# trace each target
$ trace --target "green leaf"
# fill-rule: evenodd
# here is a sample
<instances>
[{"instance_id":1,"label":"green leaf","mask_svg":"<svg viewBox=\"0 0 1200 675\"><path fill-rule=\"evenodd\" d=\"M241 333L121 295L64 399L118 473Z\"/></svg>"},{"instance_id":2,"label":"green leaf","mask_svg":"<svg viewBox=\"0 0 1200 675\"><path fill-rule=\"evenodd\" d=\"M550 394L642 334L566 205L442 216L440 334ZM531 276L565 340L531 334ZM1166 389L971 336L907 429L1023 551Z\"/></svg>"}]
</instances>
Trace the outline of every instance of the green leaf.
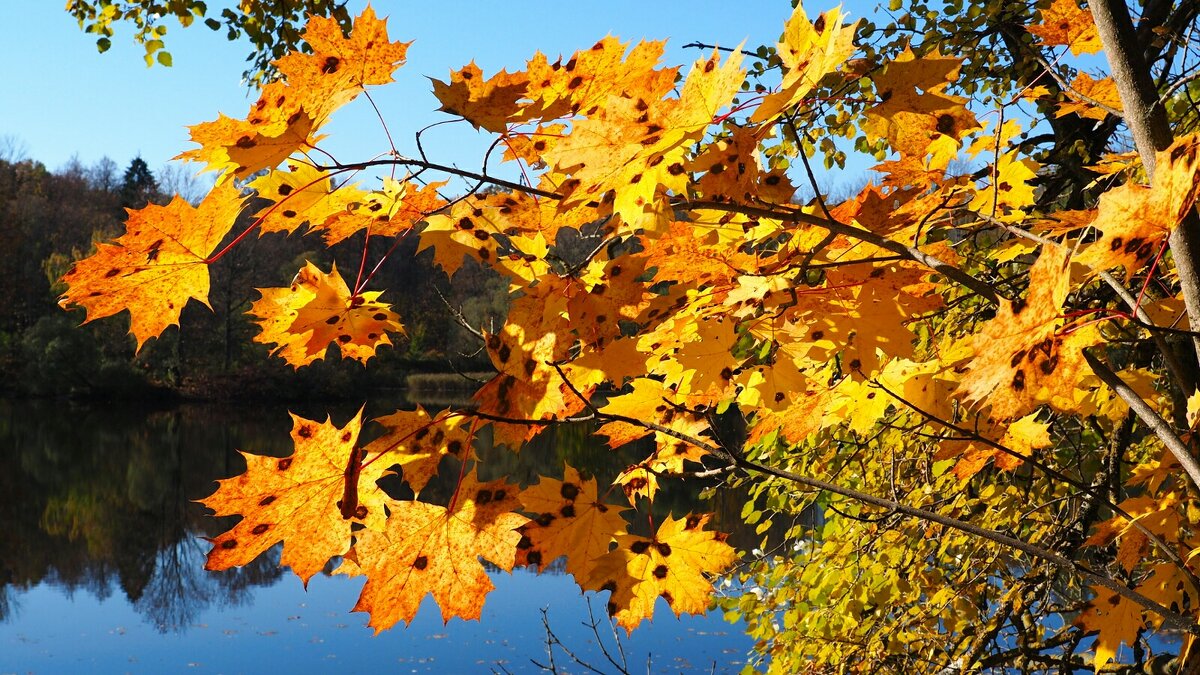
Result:
<instances>
[{"instance_id":1,"label":"green leaf","mask_svg":"<svg viewBox=\"0 0 1200 675\"><path fill-rule=\"evenodd\" d=\"M157 55L157 61L162 65L166 67L170 67L173 65L171 53L164 51L160 51Z\"/></svg>"},{"instance_id":2,"label":"green leaf","mask_svg":"<svg viewBox=\"0 0 1200 675\"><path fill-rule=\"evenodd\" d=\"M111 40L106 37L102 37L97 40L97 47L99 52L102 53L106 52L107 50L111 48Z\"/></svg>"}]
</instances>

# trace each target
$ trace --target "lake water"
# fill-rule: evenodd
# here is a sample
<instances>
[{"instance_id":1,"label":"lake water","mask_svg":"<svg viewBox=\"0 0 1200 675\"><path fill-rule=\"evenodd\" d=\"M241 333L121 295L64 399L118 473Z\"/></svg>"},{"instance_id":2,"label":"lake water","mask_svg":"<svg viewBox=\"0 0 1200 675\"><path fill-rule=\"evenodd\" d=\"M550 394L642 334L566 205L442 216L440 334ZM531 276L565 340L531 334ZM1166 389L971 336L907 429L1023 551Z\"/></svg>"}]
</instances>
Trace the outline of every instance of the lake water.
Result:
<instances>
[{"instance_id":1,"label":"lake water","mask_svg":"<svg viewBox=\"0 0 1200 675\"><path fill-rule=\"evenodd\" d=\"M277 567L277 549L244 568L216 574L202 569L210 537L225 529L194 500L212 493L216 480L239 473L244 466L236 450L283 456L291 452L287 408L185 406L157 411L138 410L135 406L83 406L62 402L0 402L0 673L254 673L276 668L284 672L540 672L533 660L547 665L547 626L572 654L603 672L619 672L605 658L626 659L630 672L662 672L731 672L739 670L753 641L717 614L677 619L661 600L652 621L617 643L604 611L607 594L582 594L571 577L557 573L493 572L496 589L487 597L481 622L443 621L429 597L412 625L374 635L362 613L350 613L364 580L318 574L305 590L296 576ZM561 472L562 459L602 477L615 468L611 453L580 430L563 430L517 455L499 449L490 452L514 479L529 482L536 474ZM340 426L358 406L311 406L292 407L295 413L322 421L329 412ZM681 515L692 508L690 490L664 493L656 507ZM731 497L713 521L720 530L736 526L740 500ZM559 672L589 672L558 647L552 656ZM390 413L396 406L367 409L367 417Z\"/></svg>"}]
</instances>

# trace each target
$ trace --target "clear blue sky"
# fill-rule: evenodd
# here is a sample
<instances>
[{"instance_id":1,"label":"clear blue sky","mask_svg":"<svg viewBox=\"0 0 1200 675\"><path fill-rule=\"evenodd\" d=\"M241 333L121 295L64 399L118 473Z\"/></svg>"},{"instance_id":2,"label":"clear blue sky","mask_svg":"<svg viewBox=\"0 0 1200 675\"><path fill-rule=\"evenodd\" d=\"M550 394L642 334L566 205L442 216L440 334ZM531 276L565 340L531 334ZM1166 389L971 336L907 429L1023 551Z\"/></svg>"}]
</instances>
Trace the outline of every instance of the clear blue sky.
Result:
<instances>
[{"instance_id":1,"label":"clear blue sky","mask_svg":"<svg viewBox=\"0 0 1200 675\"><path fill-rule=\"evenodd\" d=\"M108 155L122 168L139 153L154 169L191 146L184 126L216 118L218 112L244 117L249 100L240 79L248 46L230 42L199 24L185 30L170 20L167 45L174 58L174 68L145 67L142 48L132 42L130 28L118 33L108 53L97 54L94 36L84 34L63 9L62 0L0 1L0 56L5 64L4 105L0 106L0 135L22 140L30 156L57 170L75 156L87 166ZM378 14L389 17L389 33L394 39L414 41L396 84L378 89L375 95L403 152L412 150L412 132L449 116L438 112L427 76L446 79L449 72L473 60L489 75L501 68L520 69L536 49L553 56L586 48L608 33L626 40L669 38L666 64L691 64L700 51L680 47L695 40L729 46L775 43L792 8L787 0L656 2L584 2L553 5L542 2L405 2L378 0L373 4ZM337 113L324 131L330 135L328 145L343 161L368 157L387 148L380 126L368 104L360 99ZM433 158L476 169L488 139L465 124L448 126L426 138L427 150ZM811 16L835 4L810 1L806 6ZM857 3L848 10L858 19L867 5ZM357 14L366 2L350 0L352 13Z\"/></svg>"}]
</instances>

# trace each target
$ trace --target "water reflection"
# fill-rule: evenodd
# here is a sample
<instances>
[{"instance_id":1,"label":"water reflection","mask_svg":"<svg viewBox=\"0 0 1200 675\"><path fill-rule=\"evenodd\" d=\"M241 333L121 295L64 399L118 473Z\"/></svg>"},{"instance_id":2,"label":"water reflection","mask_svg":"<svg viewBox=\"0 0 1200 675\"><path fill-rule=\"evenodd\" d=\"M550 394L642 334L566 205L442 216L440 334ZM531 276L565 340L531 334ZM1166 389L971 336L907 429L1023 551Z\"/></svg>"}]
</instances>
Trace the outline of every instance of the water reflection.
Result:
<instances>
[{"instance_id":1,"label":"water reflection","mask_svg":"<svg viewBox=\"0 0 1200 675\"><path fill-rule=\"evenodd\" d=\"M196 536L214 536L221 528L193 499L211 491L213 481L234 471L239 458L231 449L244 446L286 453L290 448L280 446L280 424L259 418L233 419L228 411L198 408L137 412L123 406L101 409L54 402L0 404L0 498L0 620L7 619L19 608L13 593L47 582L69 594L86 592L103 601L119 590L159 631L174 632L188 625L198 612L212 605L233 605L244 599L246 588L274 583L282 573L268 556L242 569L213 574L202 570L206 544ZM286 419L282 427L282 440L287 442Z\"/></svg>"},{"instance_id":2,"label":"water reflection","mask_svg":"<svg viewBox=\"0 0 1200 675\"><path fill-rule=\"evenodd\" d=\"M100 407L58 402L0 402L0 622L21 622L23 598L36 589L53 587L70 596L84 592L103 602L120 593L148 626L165 635L191 628L206 609L238 606L282 577L276 550L245 567L217 574L202 569L208 546L203 537L214 536L232 524L211 517L195 500L213 492L216 480L234 475L245 469L238 449L279 456L290 453L290 420L283 407L261 410L199 406L140 411L129 406ZM563 460L607 482L622 466L585 428L561 428L543 435L519 454L486 447L486 439L480 439L483 479L506 475L511 481L529 484L542 475L561 476ZM720 491L713 525L732 534L731 543L743 549L757 547L760 537L740 526L741 497ZM694 485L675 489L667 485L656 502L655 510L683 515L697 508L712 509L714 504L696 505ZM458 470L444 470L422 493L434 500L450 496ZM339 425L356 412L355 405L332 411ZM382 404L367 409L367 418L391 412L397 406ZM324 420L325 408L296 409L295 413ZM343 600L342 611L348 614L357 590ZM530 647L535 649L542 637L530 635Z\"/></svg>"}]
</instances>

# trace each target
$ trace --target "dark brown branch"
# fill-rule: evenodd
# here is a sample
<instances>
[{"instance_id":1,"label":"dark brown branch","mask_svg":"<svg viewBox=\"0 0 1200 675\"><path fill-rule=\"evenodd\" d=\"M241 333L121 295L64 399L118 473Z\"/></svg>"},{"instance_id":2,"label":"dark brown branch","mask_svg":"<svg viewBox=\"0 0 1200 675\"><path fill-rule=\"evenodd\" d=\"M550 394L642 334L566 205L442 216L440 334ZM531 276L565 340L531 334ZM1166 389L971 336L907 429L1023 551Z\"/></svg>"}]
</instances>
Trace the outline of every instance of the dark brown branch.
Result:
<instances>
[{"instance_id":1,"label":"dark brown branch","mask_svg":"<svg viewBox=\"0 0 1200 675\"><path fill-rule=\"evenodd\" d=\"M323 171L350 170L360 170L377 166L398 166L417 167L446 173L530 194L556 200L562 199L560 195L492 176L414 158L397 157L356 163L324 165L315 165L317 169Z\"/></svg>"}]
</instances>

